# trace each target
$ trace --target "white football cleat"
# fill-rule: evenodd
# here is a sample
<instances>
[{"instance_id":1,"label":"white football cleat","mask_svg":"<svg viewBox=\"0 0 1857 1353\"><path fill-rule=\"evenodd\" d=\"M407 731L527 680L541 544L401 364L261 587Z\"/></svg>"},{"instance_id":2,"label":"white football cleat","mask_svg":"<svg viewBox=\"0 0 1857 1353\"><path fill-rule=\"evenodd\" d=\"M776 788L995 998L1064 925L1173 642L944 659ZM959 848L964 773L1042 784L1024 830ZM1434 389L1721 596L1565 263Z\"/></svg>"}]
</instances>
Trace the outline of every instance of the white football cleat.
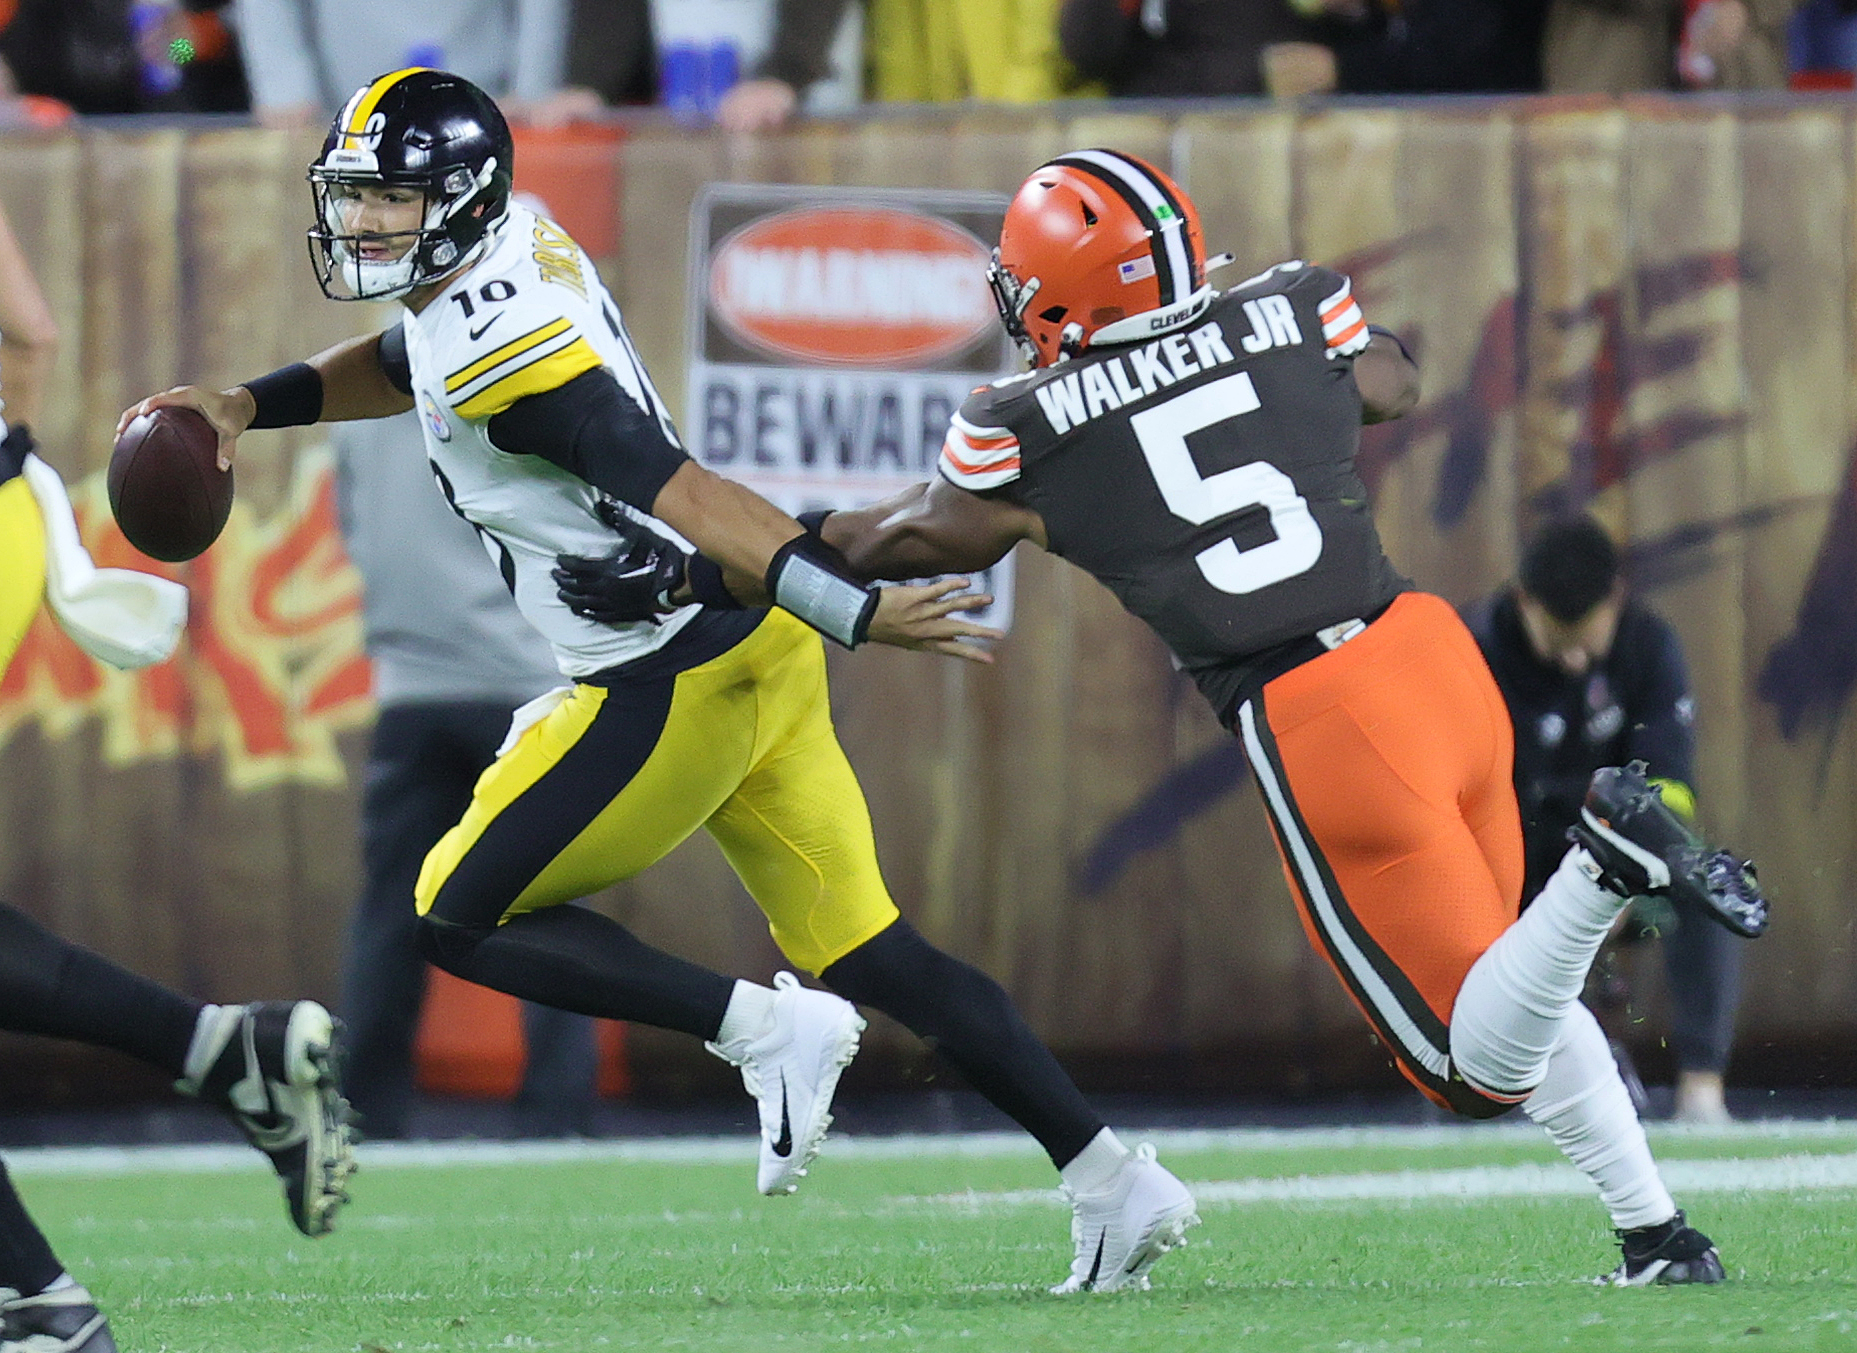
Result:
<instances>
[{"instance_id":1,"label":"white football cleat","mask_svg":"<svg viewBox=\"0 0 1857 1353\"><path fill-rule=\"evenodd\" d=\"M0 1353L118 1353L106 1318L100 1313L91 1294L83 1286L69 1285L25 1298L14 1288L0 1287Z\"/></svg>"},{"instance_id":2,"label":"white football cleat","mask_svg":"<svg viewBox=\"0 0 1857 1353\"><path fill-rule=\"evenodd\" d=\"M1156 1162L1154 1146L1144 1143L1130 1155L1106 1189L1086 1194L1063 1188L1073 1207L1072 1236L1075 1254L1068 1279L1049 1290L1058 1295L1087 1291L1148 1290L1148 1270L1167 1252L1186 1243L1185 1230L1199 1222L1193 1197L1181 1181Z\"/></svg>"},{"instance_id":3,"label":"white football cleat","mask_svg":"<svg viewBox=\"0 0 1857 1353\"><path fill-rule=\"evenodd\" d=\"M793 1193L816 1155L832 1119L830 1105L842 1072L856 1055L866 1022L852 1004L828 992L807 989L790 971L775 975L772 1024L766 1033L728 1049L714 1042L707 1045L713 1053L740 1068L746 1090L757 1099L761 1128L758 1176L758 1190L767 1196Z\"/></svg>"}]
</instances>

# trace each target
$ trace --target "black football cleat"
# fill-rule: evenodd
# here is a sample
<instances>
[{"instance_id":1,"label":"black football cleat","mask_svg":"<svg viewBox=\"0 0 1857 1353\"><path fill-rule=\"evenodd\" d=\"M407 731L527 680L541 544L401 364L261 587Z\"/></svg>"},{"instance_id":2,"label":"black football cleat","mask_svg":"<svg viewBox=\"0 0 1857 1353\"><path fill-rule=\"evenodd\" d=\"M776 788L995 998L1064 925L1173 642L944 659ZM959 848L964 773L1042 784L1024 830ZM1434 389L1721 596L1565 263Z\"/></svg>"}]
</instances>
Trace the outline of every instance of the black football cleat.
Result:
<instances>
[{"instance_id":1,"label":"black football cleat","mask_svg":"<svg viewBox=\"0 0 1857 1353\"><path fill-rule=\"evenodd\" d=\"M1625 1287L1686 1284L1716 1284L1727 1280L1718 1252L1710 1238L1687 1224L1685 1214L1680 1210L1669 1220L1658 1225L1618 1231L1623 1261L1604 1281L1610 1285Z\"/></svg>"},{"instance_id":2,"label":"black football cleat","mask_svg":"<svg viewBox=\"0 0 1857 1353\"><path fill-rule=\"evenodd\" d=\"M0 1353L119 1353L106 1321L86 1288L73 1285L23 1298L13 1289L0 1287Z\"/></svg>"},{"instance_id":3,"label":"black football cleat","mask_svg":"<svg viewBox=\"0 0 1857 1353\"><path fill-rule=\"evenodd\" d=\"M306 1236L327 1235L341 1206L348 1201L346 1182L354 1169L352 1112L340 1092L336 1067L336 1024L324 1008L312 1000L211 1007L203 1018L209 1022L189 1054L187 1073L175 1087L223 1109L255 1148L266 1154L282 1181L291 1222Z\"/></svg>"},{"instance_id":4,"label":"black football cleat","mask_svg":"<svg viewBox=\"0 0 1857 1353\"><path fill-rule=\"evenodd\" d=\"M1753 939L1768 929L1769 909L1751 864L1725 851L1709 849L1664 803L1658 789L1646 780L1646 763L1635 760L1626 767L1604 767L1593 775L1581 812L1581 821L1569 829L1568 838L1586 849L1601 871L1600 883L1622 897L1661 896L1691 904L1734 934Z\"/></svg>"}]
</instances>

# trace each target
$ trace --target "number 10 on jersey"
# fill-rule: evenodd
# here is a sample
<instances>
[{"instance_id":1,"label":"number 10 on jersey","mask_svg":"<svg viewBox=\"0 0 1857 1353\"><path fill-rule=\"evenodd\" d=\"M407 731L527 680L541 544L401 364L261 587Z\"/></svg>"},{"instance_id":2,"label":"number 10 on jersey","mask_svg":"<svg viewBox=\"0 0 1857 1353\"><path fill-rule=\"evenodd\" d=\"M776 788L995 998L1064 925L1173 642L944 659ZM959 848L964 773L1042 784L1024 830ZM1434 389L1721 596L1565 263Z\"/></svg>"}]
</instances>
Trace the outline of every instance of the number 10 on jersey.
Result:
<instances>
[{"instance_id":1,"label":"number 10 on jersey","mask_svg":"<svg viewBox=\"0 0 1857 1353\"><path fill-rule=\"evenodd\" d=\"M1249 374L1240 372L1183 392L1130 418L1130 424L1168 509L1193 525L1203 525L1241 511L1263 506L1277 538L1244 550L1230 537L1200 552L1195 559L1208 582L1225 593L1245 595L1307 572L1321 556L1323 533L1288 475L1262 459L1204 477L1199 473L1186 438L1213 425L1256 411L1262 407Z\"/></svg>"}]
</instances>

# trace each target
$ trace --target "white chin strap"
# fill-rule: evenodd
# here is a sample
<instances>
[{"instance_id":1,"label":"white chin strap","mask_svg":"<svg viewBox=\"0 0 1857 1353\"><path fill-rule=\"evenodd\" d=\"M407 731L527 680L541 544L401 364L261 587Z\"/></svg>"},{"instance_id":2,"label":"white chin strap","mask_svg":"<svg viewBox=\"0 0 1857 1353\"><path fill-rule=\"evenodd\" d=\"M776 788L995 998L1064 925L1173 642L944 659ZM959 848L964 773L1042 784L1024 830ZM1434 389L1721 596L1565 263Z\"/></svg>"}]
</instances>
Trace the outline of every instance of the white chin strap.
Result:
<instances>
[{"instance_id":1,"label":"white chin strap","mask_svg":"<svg viewBox=\"0 0 1857 1353\"><path fill-rule=\"evenodd\" d=\"M418 248L410 248L401 259L390 261L369 261L356 256L343 241L337 240L332 248L339 273L344 285L357 297L369 299L389 299L403 295L414 287Z\"/></svg>"}]
</instances>

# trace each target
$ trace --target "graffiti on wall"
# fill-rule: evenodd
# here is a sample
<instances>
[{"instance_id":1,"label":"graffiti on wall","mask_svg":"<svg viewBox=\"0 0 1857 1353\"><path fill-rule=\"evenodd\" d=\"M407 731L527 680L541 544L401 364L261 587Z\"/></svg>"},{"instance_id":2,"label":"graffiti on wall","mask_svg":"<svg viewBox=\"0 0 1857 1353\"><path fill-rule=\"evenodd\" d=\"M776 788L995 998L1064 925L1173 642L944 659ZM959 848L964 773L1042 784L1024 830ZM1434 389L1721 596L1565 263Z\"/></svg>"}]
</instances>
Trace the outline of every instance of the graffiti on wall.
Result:
<instances>
[{"instance_id":1,"label":"graffiti on wall","mask_svg":"<svg viewBox=\"0 0 1857 1353\"><path fill-rule=\"evenodd\" d=\"M168 662L136 672L119 672L93 660L64 635L43 607L0 683L0 747L30 726L49 738L65 738L84 725L97 724L105 762L117 767L187 755L220 757L228 785L246 791L290 782L339 787L345 776L335 737L371 719L370 672L362 647L360 579L342 551L336 517L332 458L323 450L299 456L289 491L276 511L262 518L244 502L236 502L219 542L185 566L154 563L127 544L110 515L101 472L71 486L73 504L86 545L100 565L143 569L183 581L191 591L189 623L180 649Z\"/></svg>"}]
</instances>

